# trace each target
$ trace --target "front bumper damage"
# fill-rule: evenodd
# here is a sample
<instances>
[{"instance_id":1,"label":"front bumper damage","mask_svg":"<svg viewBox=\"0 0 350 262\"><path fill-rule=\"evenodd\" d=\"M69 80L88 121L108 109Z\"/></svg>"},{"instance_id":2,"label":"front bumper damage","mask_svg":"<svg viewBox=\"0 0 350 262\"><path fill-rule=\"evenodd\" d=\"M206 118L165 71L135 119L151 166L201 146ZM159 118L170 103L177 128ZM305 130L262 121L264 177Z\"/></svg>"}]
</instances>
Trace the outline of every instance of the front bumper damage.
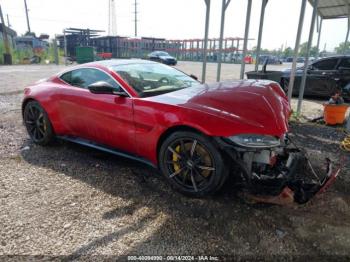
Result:
<instances>
[{"instance_id":1,"label":"front bumper damage","mask_svg":"<svg viewBox=\"0 0 350 262\"><path fill-rule=\"evenodd\" d=\"M239 174L239 182L244 198L254 202L261 202L281 205L285 205L294 203L303 204L307 202L316 195L323 193L333 184L340 172L340 168L335 169L330 159L326 158L324 169L315 171L305 153L301 150L295 147L290 146L288 137L281 147L265 149L259 149L239 147L223 140L219 142L222 148L233 162L233 167L235 174Z\"/></svg>"}]
</instances>

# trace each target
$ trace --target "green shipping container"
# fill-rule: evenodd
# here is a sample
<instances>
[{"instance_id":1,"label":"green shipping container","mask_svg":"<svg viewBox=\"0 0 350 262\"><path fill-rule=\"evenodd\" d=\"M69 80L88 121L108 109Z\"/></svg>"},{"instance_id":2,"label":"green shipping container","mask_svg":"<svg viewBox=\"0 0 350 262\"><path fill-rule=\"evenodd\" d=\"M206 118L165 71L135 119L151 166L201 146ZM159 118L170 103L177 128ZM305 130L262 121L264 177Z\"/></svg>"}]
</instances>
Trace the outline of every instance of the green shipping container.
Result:
<instances>
[{"instance_id":1,"label":"green shipping container","mask_svg":"<svg viewBox=\"0 0 350 262\"><path fill-rule=\"evenodd\" d=\"M93 47L76 47L76 60L78 64L80 64L94 61L95 55L95 51Z\"/></svg>"}]
</instances>

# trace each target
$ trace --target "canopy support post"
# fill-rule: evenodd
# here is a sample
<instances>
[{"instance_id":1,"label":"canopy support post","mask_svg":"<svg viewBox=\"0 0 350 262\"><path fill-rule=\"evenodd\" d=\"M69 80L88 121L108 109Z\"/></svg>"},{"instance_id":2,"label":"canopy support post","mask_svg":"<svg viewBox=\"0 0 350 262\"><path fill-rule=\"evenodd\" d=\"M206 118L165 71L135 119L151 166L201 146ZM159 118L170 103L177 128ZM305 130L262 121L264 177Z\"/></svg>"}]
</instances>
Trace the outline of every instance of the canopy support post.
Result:
<instances>
[{"instance_id":1,"label":"canopy support post","mask_svg":"<svg viewBox=\"0 0 350 262\"><path fill-rule=\"evenodd\" d=\"M307 71L308 70L308 66L310 51L312 44L313 35L315 24L317 13L319 0L314 0L313 5L313 11L311 24L310 29L308 42L307 47L307 51L305 59L304 66L303 74L300 87L298 103L297 108L297 114L299 115L301 111L303 97L305 88Z\"/></svg>"},{"instance_id":2,"label":"canopy support post","mask_svg":"<svg viewBox=\"0 0 350 262\"><path fill-rule=\"evenodd\" d=\"M220 35L219 42L219 48L218 55L217 60L218 58L217 73L217 77L216 79L218 83L220 81L221 73L222 51L223 47L224 24L225 22L225 13L228 6L231 0L222 0L222 4L221 19Z\"/></svg>"},{"instance_id":3,"label":"canopy support post","mask_svg":"<svg viewBox=\"0 0 350 262\"><path fill-rule=\"evenodd\" d=\"M317 23L318 34L317 45L317 52L316 59L319 58L319 52L320 54L319 48L321 35L322 29L323 18L321 16L320 19L319 23Z\"/></svg>"},{"instance_id":4,"label":"canopy support post","mask_svg":"<svg viewBox=\"0 0 350 262\"><path fill-rule=\"evenodd\" d=\"M205 83L206 77L206 69L207 59L207 55L208 49L207 51L208 43L208 38L209 26L210 10L210 6L211 0L204 0L206 5L206 9L205 26L205 31L203 51L203 56L202 75L202 83Z\"/></svg>"},{"instance_id":5,"label":"canopy support post","mask_svg":"<svg viewBox=\"0 0 350 262\"><path fill-rule=\"evenodd\" d=\"M343 54L345 54L347 49L347 45L349 36L350 26L350 6L348 3L347 7L348 11L348 16L347 31L346 38L344 43Z\"/></svg>"},{"instance_id":6,"label":"canopy support post","mask_svg":"<svg viewBox=\"0 0 350 262\"><path fill-rule=\"evenodd\" d=\"M240 75L240 79L242 79L244 78L245 66L245 59L247 52L247 48L249 33L250 22L251 12L252 0L248 0L247 7L246 19L245 28L244 40L243 53L242 57Z\"/></svg>"},{"instance_id":7,"label":"canopy support post","mask_svg":"<svg viewBox=\"0 0 350 262\"><path fill-rule=\"evenodd\" d=\"M258 71L259 61L260 52L261 48L262 34L263 30L264 18L265 14L265 10L268 0L262 0L262 4L261 8L260 19L259 28L258 39L256 52L255 67L255 71Z\"/></svg>"},{"instance_id":8,"label":"canopy support post","mask_svg":"<svg viewBox=\"0 0 350 262\"><path fill-rule=\"evenodd\" d=\"M300 11L299 21L297 33L295 45L294 52L292 67L290 75L290 77L288 89L288 97L289 103L291 103L292 93L293 90L295 77L297 60L300 44L301 35L302 31L305 13L306 3L307 0L302 0Z\"/></svg>"}]
</instances>

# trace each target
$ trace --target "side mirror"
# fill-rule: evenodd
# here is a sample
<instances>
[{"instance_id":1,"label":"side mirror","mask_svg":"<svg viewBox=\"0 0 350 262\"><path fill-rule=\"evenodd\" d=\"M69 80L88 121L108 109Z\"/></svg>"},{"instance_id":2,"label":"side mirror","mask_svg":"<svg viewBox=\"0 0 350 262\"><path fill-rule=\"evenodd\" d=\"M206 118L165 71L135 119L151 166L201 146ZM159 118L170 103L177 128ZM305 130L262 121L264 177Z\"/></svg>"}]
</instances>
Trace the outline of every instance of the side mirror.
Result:
<instances>
[{"instance_id":1,"label":"side mirror","mask_svg":"<svg viewBox=\"0 0 350 262\"><path fill-rule=\"evenodd\" d=\"M92 93L97 94L107 94L118 95L123 97L127 97L128 95L123 91L117 91L113 86L108 83L103 81L98 81L100 82L96 82L88 86L89 91Z\"/></svg>"},{"instance_id":2,"label":"side mirror","mask_svg":"<svg viewBox=\"0 0 350 262\"><path fill-rule=\"evenodd\" d=\"M192 74L191 73L190 77L195 80L198 81L198 77Z\"/></svg>"}]
</instances>

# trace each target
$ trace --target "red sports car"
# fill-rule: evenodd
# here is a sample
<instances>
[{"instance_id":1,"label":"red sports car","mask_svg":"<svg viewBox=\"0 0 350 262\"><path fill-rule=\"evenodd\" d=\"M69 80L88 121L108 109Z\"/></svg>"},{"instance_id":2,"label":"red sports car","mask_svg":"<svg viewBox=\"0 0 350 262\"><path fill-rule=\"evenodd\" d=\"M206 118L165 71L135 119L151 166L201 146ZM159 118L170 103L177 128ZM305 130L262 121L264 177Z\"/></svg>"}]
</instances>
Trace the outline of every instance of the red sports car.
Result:
<instances>
[{"instance_id":1,"label":"red sports car","mask_svg":"<svg viewBox=\"0 0 350 262\"><path fill-rule=\"evenodd\" d=\"M85 64L72 68L26 88L22 107L24 122L31 139L37 144L46 145L56 137L141 161L159 169L173 187L183 193L194 196L202 196L216 192L222 187L231 172L251 186L259 183L267 177L279 185L273 184L276 195L280 192L293 175L300 162L299 153L289 151L285 145L290 107L284 92L277 83L268 81L245 80L208 84L202 84L193 78L174 68L154 62L141 60L110 60Z\"/></svg>"}]
</instances>

